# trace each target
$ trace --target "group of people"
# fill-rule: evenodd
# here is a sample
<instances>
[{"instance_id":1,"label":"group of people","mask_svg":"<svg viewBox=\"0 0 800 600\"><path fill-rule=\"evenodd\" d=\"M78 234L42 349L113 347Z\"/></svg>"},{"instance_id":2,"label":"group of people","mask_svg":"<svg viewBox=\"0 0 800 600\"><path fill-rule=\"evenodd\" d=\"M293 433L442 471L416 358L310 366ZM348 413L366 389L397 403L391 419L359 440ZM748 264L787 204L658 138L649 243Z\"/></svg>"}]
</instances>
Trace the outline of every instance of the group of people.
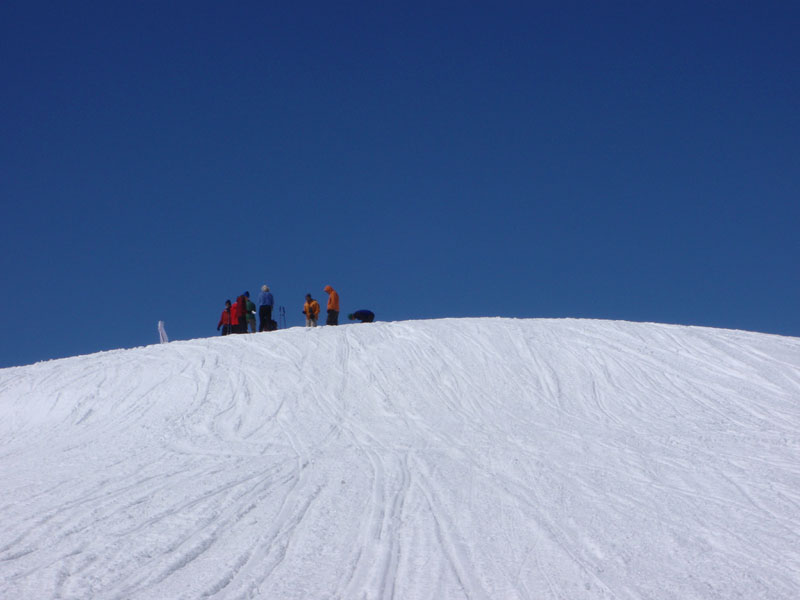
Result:
<instances>
[{"instance_id":1,"label":"group of people","mask_svg":"<svg viewBox=\"0 0 800 600\"><path fill-rule=\"evenodd\" d=\"M263 285L258 298L258 306L251 300L249 290L237 297L236 302L232 304L230 300L226 300L217 328L223 335L256 332L256 314L259 318L258 331L271 331L277 328L277 324L272 317L272 312L274 305L274 298L267 285Z\"/></svg>"},{"instance_id":2,"label":"group of people","mask_svg":"<svg viewBox=\"0 0 800 600\"><path fill-rule=\"evenodd\" d=\"M223 334L256 332L256 314L259 320L258 332L277 330L277 323L273 320L272 313L274 306L274 298L267 285L263 285L258 298L258 306L251 301L249 291L237 297L236 302L232 304L230 300L226 300L217 328ZM340 306L338 293L328 284L323 290L328 294L326 325L338 325ZM306 321L306 327L317 327L321 309L319 302L312 297L310 293L305 296L303 311ZM358 320L362 322L374 322L374 315L372 311L362 309L348 315L350 320Z\"/></svg>"}]
</instances>

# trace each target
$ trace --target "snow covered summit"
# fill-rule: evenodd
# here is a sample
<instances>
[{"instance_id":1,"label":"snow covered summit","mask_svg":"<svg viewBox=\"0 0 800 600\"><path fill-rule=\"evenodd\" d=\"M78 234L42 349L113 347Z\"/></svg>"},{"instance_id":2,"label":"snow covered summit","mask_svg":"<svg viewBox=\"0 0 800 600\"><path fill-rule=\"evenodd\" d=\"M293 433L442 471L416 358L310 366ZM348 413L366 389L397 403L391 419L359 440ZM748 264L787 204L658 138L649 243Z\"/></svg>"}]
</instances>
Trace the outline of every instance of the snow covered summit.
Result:
<instances>
[{"instance_id":1,"label":"snow covered summit","mask_svg":"<svg viewBox=\"0 0 800 600\"><path fill-rule=\"evenodd\" d=\"M353 325L197 340L72 358L0 371L0 599L338 598L343 599L557 598L704 599L800 597L800 339L701 328L579 320L466 319Z\"/></svg>"}]
</instances>

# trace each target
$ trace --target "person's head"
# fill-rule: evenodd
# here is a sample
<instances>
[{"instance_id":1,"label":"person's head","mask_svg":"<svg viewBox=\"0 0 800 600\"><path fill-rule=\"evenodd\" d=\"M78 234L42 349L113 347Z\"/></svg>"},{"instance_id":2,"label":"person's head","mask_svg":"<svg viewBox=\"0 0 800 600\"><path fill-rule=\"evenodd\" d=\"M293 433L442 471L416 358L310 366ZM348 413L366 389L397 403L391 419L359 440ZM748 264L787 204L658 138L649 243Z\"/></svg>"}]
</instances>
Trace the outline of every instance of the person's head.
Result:
<instances>
[{"instance_id":1,"label":"person's head","mask_svg":"<svg viewBox=\"0 0 800 600\"><path fill-rule=\"evenodd\" d=\"M333 289L330 285L326 285L324 288L324 290L325 292L330 294L333 290Z\"/></svg>"},{"instance_id":2,"label":"person's head","mask_svg":"<svg viewBox=\"0 0 800 600\"><path fill-rule=\"evenodd\" d=\"M244 294L245 297L249 299L250 297L249 291L246 291Z\"/></svg>"},{"instance_id":3,"label":"person's head","mask_svg":"<svg viewBox=\"0 0 800 600\"><path fill-rule=\"evenodd\" d=\"M269 288L265 283L261 288L263 292L268 292L269 290Z\"/></svg>"},{"instance_id":4,"label":"person's head","mask_svg":"<svg viewBox=\"0 0 800 600\"><path fill-rule=\"evenodd\" d=\"M308 302L312 301L312 297L310 293L308 294L306 294L305 298Z\"/></svg>"},{"instance_id":5,"label":"person's head","mask_svg":"<svg viewBox=\"0 0 800 600\"><path fill-rule=\"evenodd\" d=\"M231 306L231 299L230 301L229 299L225 301L225 304L226 308L230 308Z\"/></svg>"}]
</instances>

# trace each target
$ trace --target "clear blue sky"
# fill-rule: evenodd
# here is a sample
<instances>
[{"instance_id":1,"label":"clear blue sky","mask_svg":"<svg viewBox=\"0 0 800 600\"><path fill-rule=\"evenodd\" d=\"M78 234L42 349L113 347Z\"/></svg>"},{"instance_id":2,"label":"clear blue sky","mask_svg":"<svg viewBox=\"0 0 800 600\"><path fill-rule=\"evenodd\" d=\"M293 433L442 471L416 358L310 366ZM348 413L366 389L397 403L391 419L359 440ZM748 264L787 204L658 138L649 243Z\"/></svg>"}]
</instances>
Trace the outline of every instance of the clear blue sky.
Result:
<instances>
[{"instance_id":1,"label":"clear blue sky","mask_svg":"<svg viewBox=\"0 0 800 600\"><path fill-rule=\"evenodd\" d=\"M213 336L224 300L268 282L292 325L301 325L303 295L309 291L323 302L326 283L340 290L343 312L370 307L381 320L474 316L611 318L726 327L800 336L800 110L800 4L792 2L504 2L467 6L459 2L270 3L266 2L13 2L0 6L0 195L3 207L0 366L157 342L158 319L173 339Z\"/></svg>"}]
</instances>

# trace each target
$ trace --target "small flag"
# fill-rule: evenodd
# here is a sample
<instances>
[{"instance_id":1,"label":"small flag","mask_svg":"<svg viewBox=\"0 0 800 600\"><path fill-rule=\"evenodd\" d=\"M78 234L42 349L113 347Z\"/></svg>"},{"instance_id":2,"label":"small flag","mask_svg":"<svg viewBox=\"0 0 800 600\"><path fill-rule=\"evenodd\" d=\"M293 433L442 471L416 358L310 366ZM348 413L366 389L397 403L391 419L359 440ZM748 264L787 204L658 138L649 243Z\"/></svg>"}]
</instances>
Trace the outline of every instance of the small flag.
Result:
<instances>
[{"instance_id":1,"label":"small flag","mask_svg":"<svg viewBox=\"0 0 800 600\"><path fill-rule=\"evenodd\" d=\"M164 323L163 321L158 321L158 328L160 343L164 344L169 342L168 336L165 330Z\"/></svg>"}]
</instances>

